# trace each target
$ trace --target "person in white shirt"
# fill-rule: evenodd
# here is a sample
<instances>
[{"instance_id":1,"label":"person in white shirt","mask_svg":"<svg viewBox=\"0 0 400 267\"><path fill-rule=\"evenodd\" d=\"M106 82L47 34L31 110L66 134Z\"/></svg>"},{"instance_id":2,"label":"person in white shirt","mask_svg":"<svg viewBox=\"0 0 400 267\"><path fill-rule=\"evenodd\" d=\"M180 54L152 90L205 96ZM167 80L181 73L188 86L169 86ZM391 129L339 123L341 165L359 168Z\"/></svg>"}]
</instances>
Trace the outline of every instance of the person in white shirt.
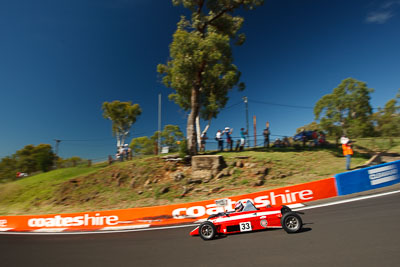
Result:
<instances>
[{"instance_id":1,"label":"person in white shirt","mask_svg":"<svg viewBox=\"0 0 400 267\"><path fill-rule=\"evenodd\" d=\"M216 139L218 143L218 150L223 151L223 140L222 136L223 132L222 134L221 130L218 130L216 134Z\"/></svg>"}]
</instances>

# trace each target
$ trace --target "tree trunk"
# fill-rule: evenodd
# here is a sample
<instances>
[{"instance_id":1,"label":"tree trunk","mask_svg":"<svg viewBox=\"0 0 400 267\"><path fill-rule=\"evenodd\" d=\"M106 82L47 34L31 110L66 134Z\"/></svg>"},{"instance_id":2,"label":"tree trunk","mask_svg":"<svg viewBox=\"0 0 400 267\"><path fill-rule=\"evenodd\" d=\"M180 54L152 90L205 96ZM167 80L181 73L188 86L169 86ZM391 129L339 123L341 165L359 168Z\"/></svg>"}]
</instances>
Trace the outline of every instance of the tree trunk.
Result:
<instances>
[{"instance_id":1,"label":"tree trunk","mask_svg":"<svg viewBox=\"0 0 400 267\"><path fill-rule=\"evenodd\" d=\"M200 144L201 142L201 133L200 122L199 113L196 117L196 130L197 140L197 144Z\"/></svg>"},{"instance_id":2,"label":"tree trunk","mask_svg":"<svg viewBox=\"0 0 400 267\"><path fill-rule=\"evenodd\" d=\"M199 100L198 102L199 94L199 89L195 88L192 89L191 100L191 106L192 108L190 113L188 117L187 130L187 134L188 148L189 154L193 156L197 154L197 136L195 124L196 124L196 117L198 116L199 110Z\"/></svg>"}]
</instances>

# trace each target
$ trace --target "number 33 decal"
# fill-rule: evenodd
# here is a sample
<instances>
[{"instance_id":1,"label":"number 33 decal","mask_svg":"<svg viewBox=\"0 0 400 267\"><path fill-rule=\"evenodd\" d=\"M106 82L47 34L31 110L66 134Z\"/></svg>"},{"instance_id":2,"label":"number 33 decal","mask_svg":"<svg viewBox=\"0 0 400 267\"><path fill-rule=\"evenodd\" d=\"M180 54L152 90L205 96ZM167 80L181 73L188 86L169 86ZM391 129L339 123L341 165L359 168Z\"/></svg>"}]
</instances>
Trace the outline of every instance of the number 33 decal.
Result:
<instances>
[{"instance_id":1,"label":"number 33 decal","mask_svg":"<svg viewBox=\"0 0 400 267\"><path fill-rule=\"evenodd\" d=\"M252 231L251 223L249 222L244 222L239 224L240 226L240 230L241 232Z\"/></svg>"}]
</instances>

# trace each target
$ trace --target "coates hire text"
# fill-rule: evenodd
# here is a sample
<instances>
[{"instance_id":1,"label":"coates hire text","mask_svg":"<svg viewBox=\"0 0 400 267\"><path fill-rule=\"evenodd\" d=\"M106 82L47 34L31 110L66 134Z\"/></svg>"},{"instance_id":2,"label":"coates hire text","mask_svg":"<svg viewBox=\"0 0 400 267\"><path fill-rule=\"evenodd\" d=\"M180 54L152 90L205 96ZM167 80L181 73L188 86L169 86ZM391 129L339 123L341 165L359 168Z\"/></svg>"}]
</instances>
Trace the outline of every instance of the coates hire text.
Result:
<instances>
[{"instance_id":1,"label":"coates hire text","mask_svg":"<svg viewBox=\"0 0 400 267\"><path fill-rule=\"evenodd\" d=\"M72 217L63 217L59 215L49 218L33 218L28 220L28 226L33 227L60 227L83 226L97 226L110 225L114 225L118 224L118 216L102 216L98 213L96 213L95 216L90 216L89 214L85 214L80 216Z\"/></svg>"},{"instance_id":2,"label":"coates hire text","mask_svg":"<svg viewBox=\"0 0 400 267\"><path fill-rule=\"evenodd\" d=\"M253 199L246 198L239 201L245 202L249 200L252 201L257 208L265 207L268 205L284 205L294 203L301 201L309 201L313 199L313 190L305 190L294 192L289 191L291 190L285 190L285 193L280 194L276 194L273 192L271 192L267 195L259 196ZM215 204L211 204L204 206L194 206L187 208L180 208L173 210L172 214L173 218L177 219L194 218L201 217L207 214L208 215L216 214L220 212L224 212L226 208L226 210L231 210L236 201L233 201L229 198L227 208L223 207L219 207Z\"/></svg>"}]
</instances>

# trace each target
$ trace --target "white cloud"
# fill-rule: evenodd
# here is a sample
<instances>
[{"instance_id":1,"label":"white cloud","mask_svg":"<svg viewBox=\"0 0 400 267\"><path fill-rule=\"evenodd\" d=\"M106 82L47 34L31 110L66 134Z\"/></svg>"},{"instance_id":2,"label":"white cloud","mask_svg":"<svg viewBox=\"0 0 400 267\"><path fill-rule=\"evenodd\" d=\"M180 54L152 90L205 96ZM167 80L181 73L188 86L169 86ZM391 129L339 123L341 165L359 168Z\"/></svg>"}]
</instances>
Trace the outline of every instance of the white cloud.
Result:
<instances>
[{"instance_id":1,"label":"white cloud","mask_svg":"<svg viewBox=\"0 0 400 267\"><path fill-rule=\"evenodd\" d=\"M382 6L383 9L387 9L397 5L400 5L400 1L391 1L384 3Z\"/></svg>"},{"instance_id":2,"label":"white cloud","mask_svg":"<svg viewBox=\"0 0 400 267\"><path fill-rule=\"evenodd\" d=\"M394 14L390 11L380 11L376 12L373 12L367 15L366 22L370 23L374 23L383 24L387 22L390 18L394 16Z\"/></svg>"},{"instance_id":3,"label":"white cloud","mask_svg":"<svg viewBox=\"0 0 400 267\"><path fill-rule=\"evenodd\" d=\"M400 6L400 0L396 0L394 1L387 1L381 5L374 11L369 13L366 18L365 21L367 23L372 23L383 24L385 23L395 15L394 11Z\"/></svg>"}]
</instances>

